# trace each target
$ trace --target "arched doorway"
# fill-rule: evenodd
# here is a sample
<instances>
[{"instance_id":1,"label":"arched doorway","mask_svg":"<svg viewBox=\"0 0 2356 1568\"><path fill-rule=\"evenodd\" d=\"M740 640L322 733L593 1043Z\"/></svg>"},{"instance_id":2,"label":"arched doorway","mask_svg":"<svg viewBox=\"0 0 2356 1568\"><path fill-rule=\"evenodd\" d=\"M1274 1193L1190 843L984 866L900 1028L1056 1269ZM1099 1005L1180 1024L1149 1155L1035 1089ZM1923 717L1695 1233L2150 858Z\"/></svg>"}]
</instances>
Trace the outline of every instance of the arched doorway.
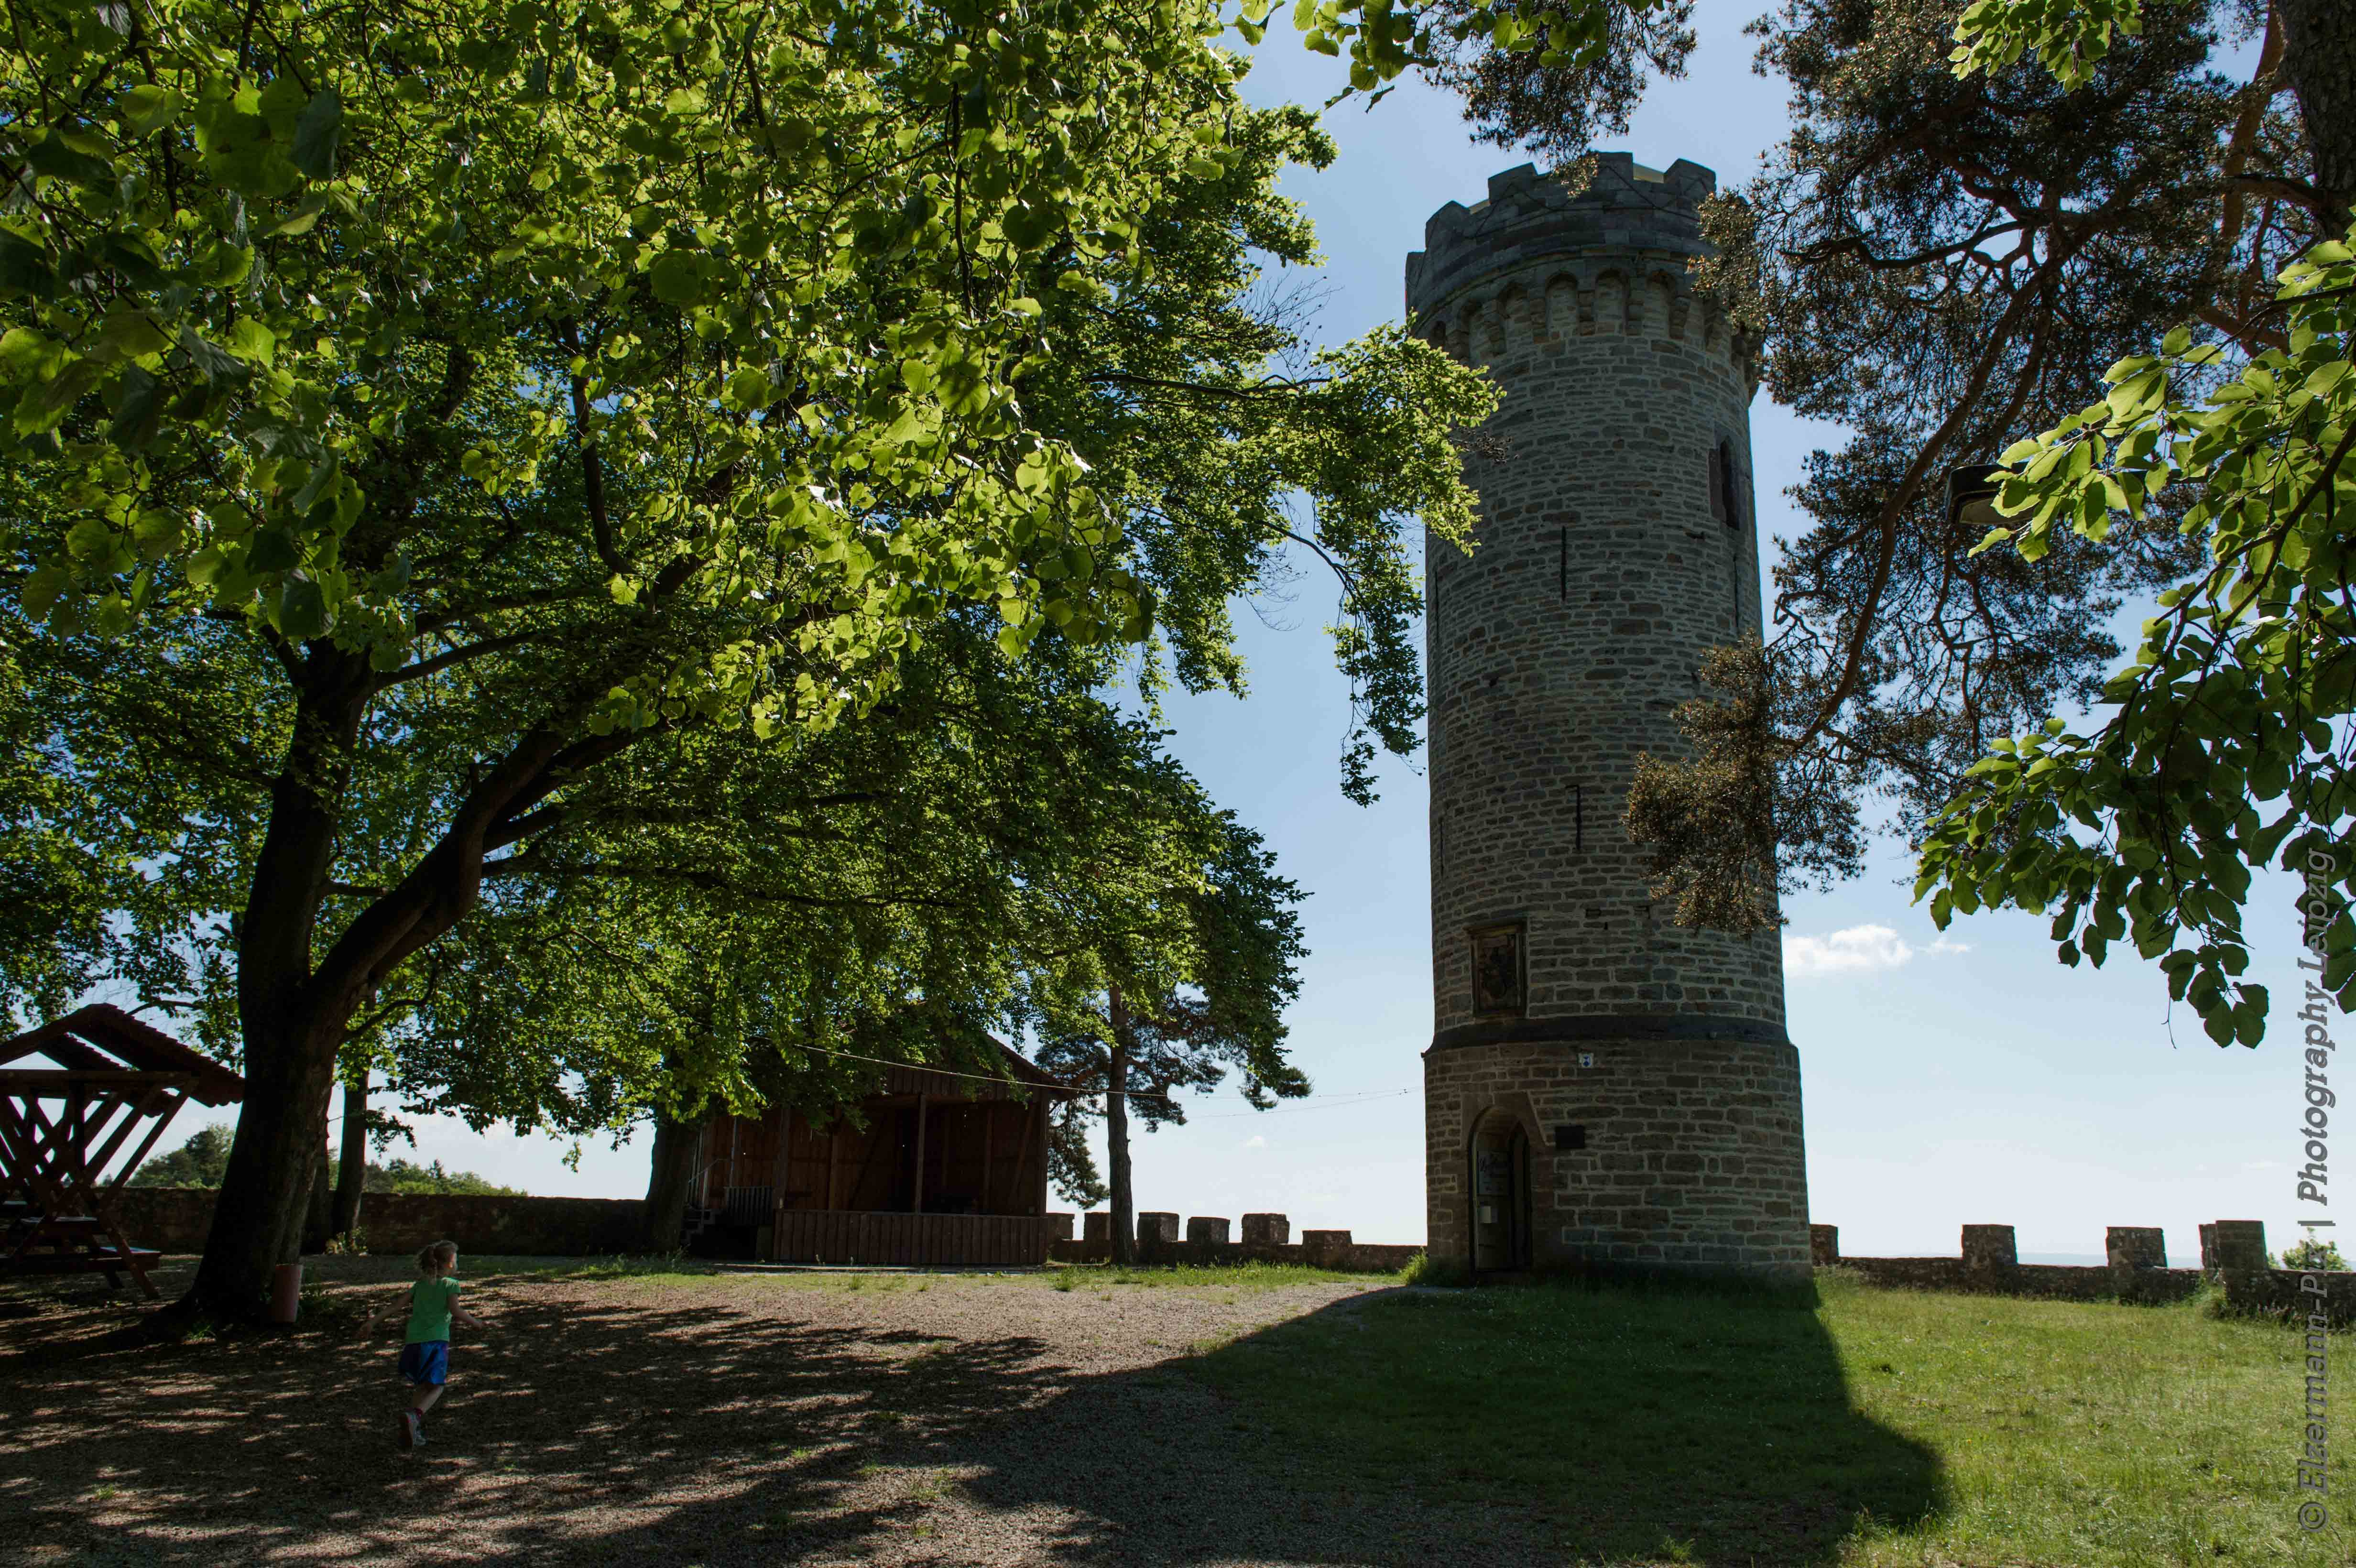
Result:
<instances>
[{"instance_id":1,"label":"arched doorway","mask_svg":"<svg viewBox=\"0 0 2356 1568\"><path fill-rule=\"evenodd\" d=\"M1529 1140L1517 1117L1499 1109L1486 1114L1475 1126L1469 1151L1472 1205L1472 1266L1476 1271L1526 1269L1531 1263Z\"/></svg>"}]
</instances>

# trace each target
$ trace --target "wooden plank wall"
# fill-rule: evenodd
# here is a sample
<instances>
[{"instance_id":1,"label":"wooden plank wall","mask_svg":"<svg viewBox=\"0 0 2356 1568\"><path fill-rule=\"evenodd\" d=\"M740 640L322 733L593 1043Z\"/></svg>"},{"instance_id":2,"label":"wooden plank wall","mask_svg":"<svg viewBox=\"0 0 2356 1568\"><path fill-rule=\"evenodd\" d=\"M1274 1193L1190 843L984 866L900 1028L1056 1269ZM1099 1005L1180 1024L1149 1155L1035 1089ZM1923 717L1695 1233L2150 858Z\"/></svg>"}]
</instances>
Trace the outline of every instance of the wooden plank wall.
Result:
<instances>
[{"instance_id":1,"label":"wooden plank wall","mask_svg":"<svg viewBox=\"0 0 2356 1568\"><path fill-rule=\"evenodd\" d=\"M873 1096L861 1107L867 1125L863 1129L841 1117L820 1131L804 1115L777 1107L756 1118L716 1115L706 1125L701 1155L702 1207L720 1208L729 1189L768 1188L776 1204L796 1211L906 1212L914 1207L917 1193L918 1097L912 1093ZM922 1209L927 1211L1022 1216L1045 1212L1045 1101L1036 1097L1028 1104L988 1093L980 1097L924 1098ZM894 1071L894 1076L921 1081L937 1075Z\"/></svg>"},{"instance_id":2,"label":"wooden plank wall","mask_svg":"<svg viewBox=\"0 0 2356 1568\"><path fill-rule=\"evenodd\" d=\"M948 1214L908 1214L793 1211L781 1206L776 1212L772 1260L785 1263L929 1266L1034 1266L1047 1261L1050 1225L1043 1217Z\"/></svg>"}]
</instances>

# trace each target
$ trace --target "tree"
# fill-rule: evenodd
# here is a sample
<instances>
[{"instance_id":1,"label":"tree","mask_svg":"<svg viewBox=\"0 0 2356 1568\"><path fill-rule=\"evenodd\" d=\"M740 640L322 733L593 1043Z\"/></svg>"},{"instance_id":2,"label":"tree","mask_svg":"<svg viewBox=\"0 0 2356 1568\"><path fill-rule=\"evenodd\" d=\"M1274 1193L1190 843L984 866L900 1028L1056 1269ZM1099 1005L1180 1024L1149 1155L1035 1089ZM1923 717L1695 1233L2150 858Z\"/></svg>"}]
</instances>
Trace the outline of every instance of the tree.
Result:
<instances>
[{"instance_id":1,"label":"tree","mask_svg":"<svg viewBox=\"0 0 2356 1568\"><path fill-rule=\"evenodd\" d=\"M1020 16L967 5L581 4L177 7L167 16L48 3L22 11L8 43L5 157L24 199L0 221L0 287L17 323L0 342L17 448L7 466L13 657L42 666L36 727L73 729L78 691L116 737L142 707L163 723L128 752L65 745L36 782L72 781L72 801L6 820L79 823L80 858L137 881L83 901L134 916L112 953L243 1068L250 1090L190 1307L230 1317L258 1311L272 1265L294 1253L339 1054L357 1020L405 997L492 885L654 743L713 730L773 741L870 712L951 605L994 613L1001 653L1142 641L1157 624L1179 679L1236 679L1218 608L1282 559L1271 496L1304 490L1315 509L1301 532L1344 572L1341 651L1381 740L1412 732L1402 514L1459 538L1470 515L1445 435L1486 411L1480 384L1422 346L1385 334L1290 379L1265 368L1291 336L1247 309L1253 249L1302 260L1307 230L1269 186L1283 161L1331 154L1304 114L1246 109L1208 7L1066 4ZM1168 421L1183 451L1128 444Z\"/></svg>"},{"instance_id":2,"label":"tree","mask_svg":"<svg viewBox=\"0 0 2356 1568\"><path fill-rule=\"evenodd\" d=\"M1304 950L1294 909L1301 894L1279 874L1257 834L1205 804L1153 816L1184 827L1123 855L1089 863L1086 904L1065 904L1056 923L1071 930L1065 957L1033 976L1028 998L1029 1022L1040 1043L1037 1061L1072 1085L1102 1094L1107 1132L1113 1261L1134 1262L1135 1212L1129 1148L1131 1112L1151 1130L1185 1120L1180 1089L1209 1090L1237 1069L1247 1102L1263 1110L1278 1096L1306 1095L1310 1081L1285 1059L1283 1009L1298 992L1296 964ZM1093 1200L1099 1188L1083 1140L1083 1106L1076 1100L1060 1107L1056 1141L1066 1191L1080 1200ZM1159 783L1183 804L1196 794L1173 770Z\"/></svg>"},{"instance_id":3,"label":"tree","mask_svg":"<svg viewBox=\"0 0 2356 1568\"><path fill-rule=\"evenodd\" d=\"M438 1159L424 1167L397 1157L381 1167L369 1165L366 1176L367 1190L382 1194L440 1194L522 1196L522 1190L499 1185L472 1171L445 1171Z\"/></svg>"},{"instance_id":4,"label":"tree","mask_svg":"<svg viewBox=\"0 0 2356 1568\"><path fill-rule=\"evenodd\" d=\"M2232 804L2244 778L2264 792L2270 766L2246 754L2308 695L2252 666L2234 717L2214 709L2222 688L2192 681L2197 723L2143 689L2207 658L2221 625L2184 623L2186 607L2235 589L2251 536L2214 522L2257 497L2217 493L2207 471L2224 449L2197 447L2194 411L2237 364L2281 353L2312 376L2345 355L2336 325L2276 300L2276 274L2346 226L2356 187L2356 116L2345 112L2356 26L2343 5L2019 0L1798 0L1757 26L1761 65L1792 82L1796 128L1761 176L1704 215L1721 253L1708 273L1757 335L1765 382L1778 399L1855 432L1841 451L1815 454L1796 496L1812 521L1777 572L1779 636L1764 650L1730 650L1710 667L1720 694L1682 711L1689 754L1647 763L1627 814L1682 922L1744 927L1774 918L1762 890L1853 873L1861 851L1859 805L1879 795L1924 856L1921 891L1939 921L1993 901L2062 911L2054 933L2065 963L2133 932L2140 951L2166 958L2174 995L2191 999L2219 1039L2256 1038L2264 993L2228 984L2242 964L2237 915L2253 854L2306 853L2301 824L2246 821ZM1586 123L1560 104L1614 102L1611 75L1587 69L1494 91L1481 102L1484 130L1571 160ZM2275 399L2265 429L2244 409L2228 443L2321 485L2303 504L2330 505L2336 429ZM2140 693L2104 729L2110 767L2166 780L2167 810L2070 773L2057 709L2112 704L2131 687ZM1967 505L1987 459L2005 452L2044 466L2004 493L2040 519L2005 550ZM2155 598L2179 613L2119 680L2108 622L2126 603ZM2212 69L2221 33L2261 42L2254 78L2235 83ZM2131 453L2113 453L2133 415L2158 419ZM2156 489L2140 487L2166 447L2186 460ZM2296 486L2269 499L2270 528L2286 525ZM2114 365L2121 371L2108 404L2086 408ZM2179 900L2188 851L2205 868ZM2339 810L2319 777L2308 804ZM2292 667L2327 667L2309 643Z\"/></svg>"},{"instance_id":5,"label":"tree","mask_svg":"<svg viewBox=\"0 0 2356 1568\"><path fill-rule=\"evenodd\" d=\"M998 658L985 631L950 620L909 665L899 688L864 721L781 746L747 746L719 736L681 737L642 751L627 800L537 846L470 918L412 1023L393 1036L394 1076L409 1110L451 1112L585 1136L652 1123L648 1245L674 1245L691 1176L694 1134L711 1107L786 1103L819 1118L872 1093L880 1072L866 1059L932 1060L958 1072L1000 1072L993 1035L1012 1039L1024 1025L1023 996L1076 945L1152 920L1170 877L1106 882L1100 865L1167 860L1169 845L1226 831L1225 821L1161 751L1158 734L1098 699L1090 662L1044 650L1017 666Z\"/></svg>"},{"instance_id":6,"label":"tree","mask_svg":"<svg viewBox=\"0 0 2356 1568\"><path fill-rule=\"evenodd\" d=\"M219 1188L227 1163L233 1132L228 1124L212 1124L197 1130L177 1148L145 1160L131 1177L127 1185L135 1187Z\"/></svg>"},{"instance_id":7,"label":"tree","mask_svg":"<svg viewBox=\"0 0 2356 1568\"><path fill-rule=\"evenodd\" d=\"M2334 1241L2319 1241L2310 1234L2284 1251L2278 1262L2270 1265L2288 1269L2340 1272L2346 1270L2348 1264Z\"/></svg>"},{"instance_id":8,"label":"tree","mask_svg":"<svg viewBox=\"0 0 2356 1568\"><path fill-rule=\"evenodd\" d=\"M2356 710L2356 600L2349 584L2356 541L2356 372L2351 367L2350 329L2356 322L2356 248L2332 241L2285 272L2276 330L2290 346L2249 356L2226 378L2227 353L2179 328L2150 354L2114 366L2109 398L2009 452L1999 507L2019 521L1993 528L1982 546L2036 562L2060 532L2102 546L2113 527L2142 522L2158 496L2192 492L2179 528L2207 556L2201 571L2164 592L2132 662L2104 686L2091 733L2075 733L2062 719L1994 743L1925 834L1919 889L1939 923L1984 903L2053 912L2051 933L2063 964L2103 963L2111 942L2127 940L2166 972L2172 998L2190 1002L2215 1042L2256 1045L2265 1030L2268 988L2251 980L2241 920L2254 869L2278 863L2301 874L2306 944L2320 956L2306 998L2311 1018L2324 995L2356 1012L2356 933L2346 895L2356 884L2356 804L2349 716Z\"/></svg>"}]
</instances>

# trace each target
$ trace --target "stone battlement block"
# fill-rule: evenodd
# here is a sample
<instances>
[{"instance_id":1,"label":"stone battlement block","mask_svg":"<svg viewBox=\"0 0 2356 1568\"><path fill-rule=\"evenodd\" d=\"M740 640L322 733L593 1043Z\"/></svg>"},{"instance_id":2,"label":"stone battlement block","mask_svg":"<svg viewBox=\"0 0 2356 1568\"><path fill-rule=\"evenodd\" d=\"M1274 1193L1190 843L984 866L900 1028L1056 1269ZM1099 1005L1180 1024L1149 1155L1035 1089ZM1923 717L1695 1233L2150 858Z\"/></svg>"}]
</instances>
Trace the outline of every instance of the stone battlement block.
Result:
<instances>
[{"instance_id":1,"label":"stone battlement block","mask_svg":"<svg viewBox=\"0 0 2356 1568\"><path fill-rule=\"evenodd\" d=\"M1189 1243L1209 1243L1224 1245L1229 1242L1230 1221L1223 1217L1191 1217L1186 1221L1185 1238Z\"/></svg>"},{"instance_id":2,"label":"stone battlement block","mask_svg":"<svg viewBox=\"0 0 2356 1568\"><path fill-rule=\"evenodd\" d=\"M1049 1239L1069 1241L1074 1237L1075 1215L1069 1212L1050 1211L1044 1216Z\"/></svg>"},{"instance_id":3,"label":"stone battlement block","mask_svg":"<svg viewBox=\"0 0 2356 1568\"><path fill-rule=\"evenodd\" d=\"M1241 1217L1241 1239L1244 1245L1285 1245L1290 1243L1290 1227L1288 1216L1280 1213L1248 1213Z\"/></svg>"},{"instance_id":4,"label":"stone battlement block","mask_svg":"<svg viewBox=\"0 0 2356 1568\"><path fill-rule=\"evenodd\" d=\"M1336 1258L1349 1250L1353 1244L1353 1233L1347 1230L1303 1230L1302 1243L1307 1261L1314 1264Z\"/></svg>"},{"instance_id":5,"label":"stone battlement block","mask_svg":"<svg viewBox=\"0 0 2356 1568\"><path fill-rule=\"evenodd\" d=\"M1173 1212L1141 1211L1137 1214L1137 1237L1141 1242L1159 1242L1176 1243L1180 1238L1180 1216Z\"/></svg>"},{"instance_id":6,"label":"stone battlement block","mask_svg":"<svg viewBox=\"0 0 2356 1568\"><path fill-rule=\"evenodd\" d=\"M2269 1267L2264 1222L2256 1221L2221 1220L2202 1227L2202 1268L2216 1271L2261 1271Z\"/></svg>"},{"instance_id":7,"label":"stone battlement block","mask_svg":"<svg viewBox=\"0 0 2356 1568\"><path fill-rule=\"evenodd\" d=\"M1830 1266L1840 1263L1837 1226L1812 1223L1810 1227L1811 1260L1814 1266Z\"/></svg>"},{"instance_id":8,"label":"stone battlement block","mask_svg":"<svg viewBox=\"0 0 2356 1568\"><path fill-rule=\"evenodd\" d=\"M1966 1270L2018 1267L2019 1264L2015 1228L2009 1225L1967 1224L1962 1227L1962 1261Z\"/></svg>"},{"instance_id":9,"label":"stone battlement block","mask_svg":"<svg viewBox=\"0 0 2356 1568\"><path fill-rule=\"evenodd\" d=\"M1093 1243L1108 1243L1111 1239L1111 1215L1105 1211L1089 1211L1083 1216L1083 1236L1086 1241Z\"/></svg>"},{"instance_id":10,"label":"stone battlement block","mask_svg":"<svg viewBox=\"0 0 2356 1568\"><path fill-rule=\"evenodd\" d=\"M2113 1269L2154 1268L2166 1267L2164 1232L2159 1228L2114 1226L2106 1230L2106 1261Z\"/></svg>"}]
</instances>

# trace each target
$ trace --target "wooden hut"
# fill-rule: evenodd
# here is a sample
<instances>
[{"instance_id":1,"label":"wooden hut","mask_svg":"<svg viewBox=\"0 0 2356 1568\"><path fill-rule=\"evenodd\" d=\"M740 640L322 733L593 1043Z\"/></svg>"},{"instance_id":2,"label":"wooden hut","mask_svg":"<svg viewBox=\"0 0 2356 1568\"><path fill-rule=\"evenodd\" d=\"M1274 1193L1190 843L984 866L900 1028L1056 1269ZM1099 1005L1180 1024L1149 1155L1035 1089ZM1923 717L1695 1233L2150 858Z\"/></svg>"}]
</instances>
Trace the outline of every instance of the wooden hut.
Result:
<instances>
[{"instance_id":1,"label":"wooden hut","mask_svg":"<svg viewBox=\"0 0 2356 1568\"><path fill-rule=\"evenodd\" d=\"M822 1125L792 1105L773 1105L755 1117L716 1113L701 1129L689 1224L691 1245L776 1262L987 1266L1043 1264L1047 1259L1048 1117L1050 1104L1073 1093L1002 1043L999 1048L1013 1083L904 1067L889 1068L882 1089L861 1103L855 1117L836 1114Z\"/></svg>"}]
</instances>

